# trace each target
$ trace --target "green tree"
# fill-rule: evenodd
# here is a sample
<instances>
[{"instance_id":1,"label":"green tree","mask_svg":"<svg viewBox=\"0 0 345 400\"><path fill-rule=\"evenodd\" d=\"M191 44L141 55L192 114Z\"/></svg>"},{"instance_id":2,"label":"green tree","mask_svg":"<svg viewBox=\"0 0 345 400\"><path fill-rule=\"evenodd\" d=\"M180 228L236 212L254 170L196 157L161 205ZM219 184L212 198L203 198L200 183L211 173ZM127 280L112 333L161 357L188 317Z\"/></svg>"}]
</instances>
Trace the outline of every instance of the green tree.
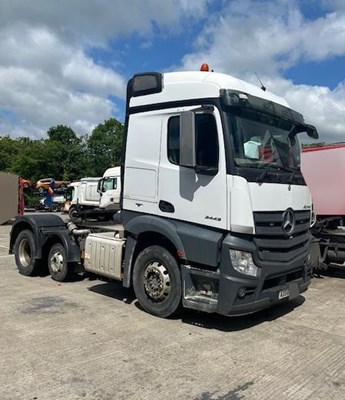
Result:
<instances>
[{"instance_id":1,"label":"green tree","mask_svg":"<svg viewBox=\"0 0 345 400\"><path fill-rule=\"evenodd\" d=\"M91 166L91 175L96 176L102 176L105 170L110 167L119 165L121 161L121 157L123 138L123 133L124 129L123 124L118 121L114 118L110 118L103 123L94 128L88 140L88 147Z\"/></svg>"},{"instance_id":2,"label":"green tree","mask_svg":"<svg viewBox=\"0 0 345 400\"><path fill-rule=\"evenodd\" d=\"M79 140L76 134L70 127L63 125L58 125L48 129L47 133L49 140L59 142L63 144L65 147L70 146L75 144L79 142Z\"/></svg>"},{"instance_id":3,"label":"green tree","mask_svg":"<svg viewBox=\"0 0 345 400\"><path fill-rule=\"evenodd\" d=\"M87 171L88 160L85 156L86 148L85 144L76 134L71 128L63 125L59 125L52 127L46 132L49 139L45 141L48 146L56 146L56 153L52 158L60 163L60 167L58 168L53 176L57 179L69 180L73 180L84 176Z\"/></svg>"},{"instance_id":4,"label":"green tree","mask_svg":"<svg viewBox=\"0 0 345 400\"><path fill-rule=\"evenodd\" d=\"M11 172L14 160L16 156L19 152L20 150L20 143L18 140L12 139L8 136L4 136L6 137L0 137L0 171L7 172Z\"/></svg>"},{"instance_id":5,"label":"green tree","mask_svg":"<svg viewBox=\"0 0 345 400\"><path fill-rule=\"evenodd\" d=\"M61 161L64 155L64 148L62 144L57 142L51 142L47 140L32 140L27 143L16 156L14 159L11 172L13 172L28 179L37 180L46 177L56 177L57 180L62 176L63 168Z\"/></svg>"}]
</instances>

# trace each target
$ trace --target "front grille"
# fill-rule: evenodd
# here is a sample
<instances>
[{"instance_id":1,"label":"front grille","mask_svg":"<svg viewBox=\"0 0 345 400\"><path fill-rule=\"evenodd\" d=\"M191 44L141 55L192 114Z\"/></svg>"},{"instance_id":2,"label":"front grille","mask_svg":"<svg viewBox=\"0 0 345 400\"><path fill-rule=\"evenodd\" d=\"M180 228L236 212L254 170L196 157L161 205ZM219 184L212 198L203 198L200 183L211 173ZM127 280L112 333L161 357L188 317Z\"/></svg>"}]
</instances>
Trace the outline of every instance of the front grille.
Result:
<instances>
[{"instance_id":1,"label":"front grille","mask_svg":"<svg viewBox=\"0 0 345 400\"><path fill-rule=\"evenodd\" d=\"M305 252L305 247L308 242L309 238L308 232L310 224L310 211L293 211L295 226L292 232L288 235L283 228L283 221L285 212L254 212L254 218L256 234L254 239L258 252L258 258L262 261L276 261L288 263Z\"/></svg>"}]
</instances>

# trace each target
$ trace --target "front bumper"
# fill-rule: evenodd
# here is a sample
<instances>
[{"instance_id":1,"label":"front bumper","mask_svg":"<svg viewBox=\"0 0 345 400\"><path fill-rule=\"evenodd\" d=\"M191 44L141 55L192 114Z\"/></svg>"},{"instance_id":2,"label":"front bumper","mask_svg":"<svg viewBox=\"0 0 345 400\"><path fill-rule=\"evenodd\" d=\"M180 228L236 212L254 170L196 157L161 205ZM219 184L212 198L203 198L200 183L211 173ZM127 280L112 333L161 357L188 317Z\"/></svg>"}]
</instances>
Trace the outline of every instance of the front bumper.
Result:
<instances>
[{"instance_id":1,"label":"front bumper","mask_svg":"<svg viewBox=\"0 0 345 400\"><path fill-rule=\"evenodd\" d=\"M241 279L236 279L230 276L222 276L216 272L212 273L209 272L205 273L186 266L182 267L184 286L183 305L187 308L230 316L251 314L255 312L286 301L294 299L307 290L310 282L311 271L305 271L302 278L297 279L268 288L264 288L264 283L260 282L255 286L251 280ZM213 282L218 291L213 291L197 290L195 283L196 277L201 278L203 282ZM241 299L238 295L240 288L246 288L246 296ZM289 294L283 298L279 298L279 294L284 292ZM302 271L296 271L299 275ZM212 291L212 295L208 294Z\"/></svg>"},{"instance_id":2,"label":"front bumper","mask_svg":"<svg viewBox=\"0 0 345 400\"><path fill-rule=\"evenodd\" d=\"M310 245L306 246L303 252L296 258L287 263L275 262L265 263L260 266L260 277L250 277L239 273L232 267L228 248L237 248L244 251L250 251L256 259L255 247L251 241L236 238L235 243L232 238L223 242L220 267L214 271L186 266L182 266L183 294L183 305L188 308L209 312L213 312L229 316L250 314L265 308L296 298L308 288L312 276L311 266L306 262L310 249ZM239 296L240 288L242 292Z\"/></svg>"}]
</instances>

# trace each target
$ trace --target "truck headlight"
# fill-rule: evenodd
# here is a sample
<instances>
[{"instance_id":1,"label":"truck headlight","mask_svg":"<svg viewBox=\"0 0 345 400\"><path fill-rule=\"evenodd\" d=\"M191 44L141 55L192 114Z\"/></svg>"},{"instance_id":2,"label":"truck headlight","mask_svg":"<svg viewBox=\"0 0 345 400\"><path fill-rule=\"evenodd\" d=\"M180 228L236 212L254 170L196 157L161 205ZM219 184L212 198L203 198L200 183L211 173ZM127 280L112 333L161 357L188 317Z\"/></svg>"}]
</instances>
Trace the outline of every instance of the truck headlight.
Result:
<instances>
[{"instance_id":1,"label":"truck headlight","mask_svg":"<svg viewBox=\"0 0 345 400\"><path fill-rule=\"evenodd\" d=\"M230 256L232 264L235 270L243 274L256 277L259 275L259 269L255 264L252 257L252 254L247 252L236 250L230 249Z\"/></svg>"}]
</instances>

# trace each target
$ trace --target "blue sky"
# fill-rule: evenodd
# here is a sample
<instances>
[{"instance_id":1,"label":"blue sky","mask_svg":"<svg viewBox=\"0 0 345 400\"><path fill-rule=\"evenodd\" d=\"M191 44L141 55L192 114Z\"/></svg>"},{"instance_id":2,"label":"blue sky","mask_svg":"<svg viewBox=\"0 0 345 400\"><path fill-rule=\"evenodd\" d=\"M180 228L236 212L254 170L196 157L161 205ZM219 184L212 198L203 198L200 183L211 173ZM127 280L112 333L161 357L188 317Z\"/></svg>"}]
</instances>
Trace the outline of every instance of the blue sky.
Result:
<instances>
[{"instance_id":1,"label":"blue sky","mask_svg":"<svg viewBox=\"0 0 345 400\"><path fill-rule=\"evenodd\" d=\"M124 121L125 83L135 72L146 71L198 70L201 63L208 62L212 68L258 84L256 72L267 88L273 92L286 98L292 107L305 115L306 121L318 127L321 141L332 142L345 141L345 2L338 0L278 0L274 1L254 0L64 0L50 0L0 0L0 135L21 136L44 138L49 127L59 124L69 125L79 134L89 134L95 125L112 116Z\"/></svg>"}]
</instances>

